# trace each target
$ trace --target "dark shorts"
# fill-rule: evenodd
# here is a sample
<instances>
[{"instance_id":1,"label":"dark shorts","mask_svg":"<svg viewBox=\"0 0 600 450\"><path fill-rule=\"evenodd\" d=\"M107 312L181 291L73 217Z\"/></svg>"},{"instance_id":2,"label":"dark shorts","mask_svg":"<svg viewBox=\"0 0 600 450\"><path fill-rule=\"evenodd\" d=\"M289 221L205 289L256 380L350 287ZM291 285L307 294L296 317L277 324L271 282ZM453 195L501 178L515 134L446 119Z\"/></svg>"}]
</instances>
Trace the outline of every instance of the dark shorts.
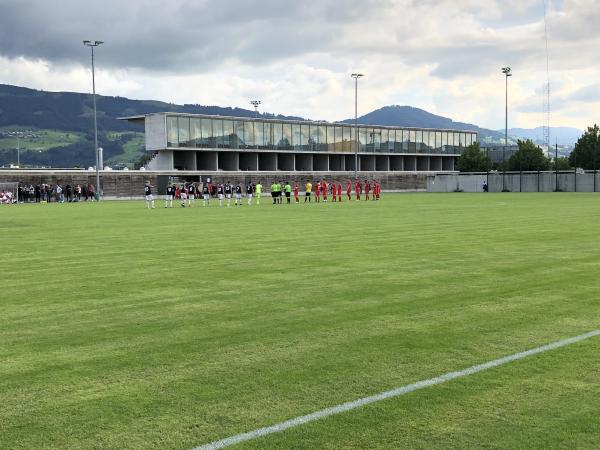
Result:
<instances>
[{"instance_id":1,"label":"dark shorts","mask_svg":"<svg viewBox=\"0 0 600 450\"><path fill-rule=\"evenodd\" d=\"M308 197L312 196L311 195L311 192L306 192L305 196L306 195Z\"/></svg>"},{"instance_id":2,"label":"dark shorts","mask_svg":"<svg viewBox=\"0 0 600 450\"><path fill-rule=\"evenodd\" d=\"M290 192L285 192L285 196L288 198L290 198L291 194Z\"/></svg>"}]
</instances>

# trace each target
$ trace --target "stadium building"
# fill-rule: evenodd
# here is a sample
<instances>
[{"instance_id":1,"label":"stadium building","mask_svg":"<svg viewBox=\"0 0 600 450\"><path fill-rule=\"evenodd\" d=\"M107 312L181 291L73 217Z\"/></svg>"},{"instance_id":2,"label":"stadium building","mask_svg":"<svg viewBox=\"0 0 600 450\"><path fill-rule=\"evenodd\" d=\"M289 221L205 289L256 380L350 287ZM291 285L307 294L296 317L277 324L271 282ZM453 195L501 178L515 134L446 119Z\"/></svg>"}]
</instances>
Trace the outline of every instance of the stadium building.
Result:
<instances>
[{"instance_id":1,"label":"stadium building","mask_svg":"<svg viewBox=\"0 0 600 450\"><path fill-rule=\"evenodd\" d=\"M171 113L156 113L145 115L126 117L121 119L144 124L146 150L154 154L147 168L154 171L245 172L352 172L356 170L363 172L437 172L454 171L456 159L462 154L463 149L478 139L475 131L468 131L363 125L358 125L358 167L355 169L356 131L354 124L233 117Z\"/></svg>"}]
</instances>

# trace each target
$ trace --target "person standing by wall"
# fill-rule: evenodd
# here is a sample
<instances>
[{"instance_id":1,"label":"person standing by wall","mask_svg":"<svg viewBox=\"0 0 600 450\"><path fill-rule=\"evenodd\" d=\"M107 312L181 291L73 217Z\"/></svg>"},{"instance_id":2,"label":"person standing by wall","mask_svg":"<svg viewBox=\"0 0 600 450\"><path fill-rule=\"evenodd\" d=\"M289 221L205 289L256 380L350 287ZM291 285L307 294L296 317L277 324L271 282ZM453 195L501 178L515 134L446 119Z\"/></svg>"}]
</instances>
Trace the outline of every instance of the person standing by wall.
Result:
<instances>
[{"instance_id":1,"label":"person standing by wall","mask_svg":"<svg viewBox=\"0 0 600 450\"><path fill-rule=\"evenodd\" d=\"M284 187L285 197L286 195L286 201L288 205L291 203L291 194L292 188L289 182L287 180Z\"/></svg>"},{"instance_id":2,"label":"person standing by wall","mask_svg":"<svg viewBox=\"0 0 600 450\"><path fill-rule=\"evenodd\" d=\"M262 191L263 187L260 181L261 180L259 180L254 189L256 197L256 204L259 205L260 205L260 200L262 195Z\"/></svg>"},{"instance_id":3,"label":"person standing by wall","mask_svg":"<svg viewBox=\"0 0 600 450\"><path fill-rule=\"evenodd\" d=\"M308 202L307 201L307 199L310 204L311 200L312 188L312 183L308 179L306 183L305 186L305 198L304 203Z\"/></svg>"},{"instance_id":4,"label":"person standing by wall","mask_svg":"<svg viewBox=\"0 0 600 450\"><path fill-rule=\"evenodd\" d=\"M145 185L144 186L144 193L147 206L148 209L152 208L153 209L155 208L155 204L154 199L152 193L152 187L150 183L150 181L146 181Z\"/></svg>"}]
</instances>

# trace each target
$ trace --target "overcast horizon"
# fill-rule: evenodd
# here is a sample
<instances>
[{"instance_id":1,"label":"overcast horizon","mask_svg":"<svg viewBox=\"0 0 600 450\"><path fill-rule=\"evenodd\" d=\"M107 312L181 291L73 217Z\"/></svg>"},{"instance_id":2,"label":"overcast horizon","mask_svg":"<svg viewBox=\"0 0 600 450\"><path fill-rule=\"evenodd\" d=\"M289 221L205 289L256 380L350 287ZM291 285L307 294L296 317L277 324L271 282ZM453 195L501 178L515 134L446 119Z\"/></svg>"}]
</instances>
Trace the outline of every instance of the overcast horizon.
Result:
<instances>
[{"instance_id":1,"label":"overcast horizon","mask_svg":"<svg viewBox=\"0 0 600 450\"><path fill-rule=\"evenodd\" d=\"M359 116L387 105L409 105L459 121L494 129L504 128L504 76L499 69L510 64L515 75L509 79L509 127L531 128L544 125L543 105L546 76L543 0L452 0L364 0L287 2L282 0L194 1L173 0L167 5L156 0L120 2L109 0L97 4L68 1L0 1L0 82L51 91L91 92L90 52L81 42L85 39L106 41L96 52L97 94L132 98L252 109L249 100L261 99L260 111L330 121L343 120L354 116L354 83L350 76L352 72L366 73L359 83ZM559 0L547 2L551 93L551 126L571 126L584 129L596 122L600 108L600 64L595 57L600 37L595 25L600 22L600 11L593 0Z\"/></svg>"}]
</instances>

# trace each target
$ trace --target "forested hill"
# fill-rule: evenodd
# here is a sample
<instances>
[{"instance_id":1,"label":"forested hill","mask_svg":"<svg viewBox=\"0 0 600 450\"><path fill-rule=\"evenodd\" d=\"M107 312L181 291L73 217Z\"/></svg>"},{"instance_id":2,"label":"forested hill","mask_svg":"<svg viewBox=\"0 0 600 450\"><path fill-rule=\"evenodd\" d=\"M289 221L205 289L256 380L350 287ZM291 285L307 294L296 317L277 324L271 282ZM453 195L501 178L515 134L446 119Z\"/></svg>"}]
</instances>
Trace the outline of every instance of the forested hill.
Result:
<instances>
[{"instance_id":1,"label":"forested hill","mask_svg":"<svg viewBox=\"0 0 600 450\"><path fill-rule=\"evenodd\" d=\"M42 129L56 129L80 132L89 132L93 118L93 100L91 94L67 92L49 92L14 86L0 84L0 127L15 125L35 127ZM97 95L97 101L98 121L99 129L107 131L139 131L139 127L116 119L118 117L166 111L199 114L211 114L229 116L250 117L255 115L254 111L245 109L214 106L206 106L190 104L180 105L150 100L131 100L126 98ZM275 118L273 115L265 114L264 117ZM276 116L281 118L297 118L293 117Z\"/></svg>"}]
</instances>

